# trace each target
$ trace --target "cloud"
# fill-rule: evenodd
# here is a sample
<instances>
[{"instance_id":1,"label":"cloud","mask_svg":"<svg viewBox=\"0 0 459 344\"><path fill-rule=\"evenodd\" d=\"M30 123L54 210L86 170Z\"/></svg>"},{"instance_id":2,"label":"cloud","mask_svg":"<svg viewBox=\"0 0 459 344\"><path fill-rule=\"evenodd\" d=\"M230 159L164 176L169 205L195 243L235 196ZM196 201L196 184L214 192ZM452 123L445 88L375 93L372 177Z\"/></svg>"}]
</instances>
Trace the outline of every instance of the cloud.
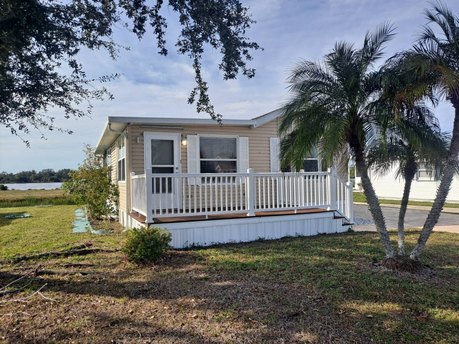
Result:
<instances>
[{"instance_id":1,"label":"cloud","mask_svg":"<svg viewBox=\"0 0 459 344\"><path fill-rule=\"evenodd\" d=\"M248 63L257 70L256 77L249 80L242 76L230 81L223 81L221 72L218 68L221 58L219 53L206 49L203 62L204 74L209 83L210 93L216 109L226 118L250 118L271 111L284 103L288 97L286 80L291 69L300 59L319 61L330 51L337 40L346 40L361 46L365 32L388 20L397 27L397 35L387 46L386 57L399 50L408 48L415 40L422 26L426 21L423 14L423 9L430 6L428 1L408 0L402 1L396 0L379 1L347 0L307 1L301 0L245 0L256 22L246 34L265 49L253 53L254 60ZM0 128L0 170L15 171L29 169L76 167L83 158L82 149L84 143L96 144L108 116L200 117L207 118L205 114L196 114L195 107L187 103L189 94L194 86L194 72L188 57L176 54L175 41L180 31L176 15L165 6L164 13L168 18L167 36L169 55L164 57L157 54L156 42L150 31L142 42L130 33L120 28L115 29L115 40L121 44L131 46L129 51L121 50L117 61L112 60L104 52L83 51L81 57L89 77L117 73L121 75L119 79L106 85L116 98L112 101L95 102L91 118L64 120L58 109L51 110L57 118L57 124L74 131L73 136L54 132L50 133L46 141L40 140L38 134L31 135L32 148L28 149L4 128ZM451 106L444 104L436 110L444 130L451 130L453 112ZM452 0L445 2L455 13L459 13L459 2Z\"/></svg>"}]
</instances>

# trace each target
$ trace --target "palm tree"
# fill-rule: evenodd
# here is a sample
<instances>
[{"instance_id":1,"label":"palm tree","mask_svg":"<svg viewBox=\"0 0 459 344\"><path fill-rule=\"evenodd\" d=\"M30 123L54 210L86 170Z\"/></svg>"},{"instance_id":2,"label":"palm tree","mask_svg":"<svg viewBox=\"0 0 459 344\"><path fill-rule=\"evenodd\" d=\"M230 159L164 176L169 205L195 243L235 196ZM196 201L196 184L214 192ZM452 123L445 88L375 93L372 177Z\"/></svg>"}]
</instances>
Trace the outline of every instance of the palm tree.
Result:
<instances>
[{"instance_id":1,"label":"palm tree","mask_svg":"<svg viewBox=\"0 0 459 344\"><path fill-rule=\"evenodd\" d=\"M410 255L411 259L418 259L435 225L438 221L449 191L453 177L457 170L459 158L459 17L455 15L445 6L438 2L431 10L426 10L425 14L429 22L425 27L418 44L410 51L402 55L407 67L418 79L418 90L423 88L427 94L432 88L439 96L448 100L454 108L455 114L448 157L444 166L443 173L432 208L428 215L416 245ZM431 24L437 25L438 33L432 29Z\"/></svg>"},{"instance_id":2,"label":"palm tree","mask_svg":"<svg viewBox=\"0 0 459 344\"><path fill-rule=\"evenodd\" d=\"M422 104L418 104L405 113L402 117L392 116L395 121L391 129L388 130L388 135L383 135L377 144L369 150L368 157L368 163L370 167L378 173L383 174L396 167L396 176L405 179L404 189L401 201L398 220L398 255L405 256L405 231L404 224L412 183L421 165L430 170L437 176L441 174L441 168L447 154L447 141L445 136L441 132L436 118L432 112Z\"/></svg>"},{"instance_id":3,"label":"palm tree","mask_svg":"<svg viewBox=\"0 0 459 344\"><path fill-rule=\"evenodd\" d=\"M281 156L284 163L288 161L300 167L306 154L318 146L322 157L330 164L335 156L342 156L344 152L351 151L362 181L362 186L374 221L384 247L386 257L393 257L394 253L379 202L369 177L366 159L366 133L368 128L379 123L379 114L372 105L380 89L380 71L372 68L374 63L381 58L384 46L393 36L393 28L385 24L372 33L367 33L361 48L357 49L347 42L337 42L332 52L325 55L324 65L304 60L294 69L289 81L292 98L284 107L284 115L279 129L284 136L281 145Z\"/></svg>"}]
</instances>

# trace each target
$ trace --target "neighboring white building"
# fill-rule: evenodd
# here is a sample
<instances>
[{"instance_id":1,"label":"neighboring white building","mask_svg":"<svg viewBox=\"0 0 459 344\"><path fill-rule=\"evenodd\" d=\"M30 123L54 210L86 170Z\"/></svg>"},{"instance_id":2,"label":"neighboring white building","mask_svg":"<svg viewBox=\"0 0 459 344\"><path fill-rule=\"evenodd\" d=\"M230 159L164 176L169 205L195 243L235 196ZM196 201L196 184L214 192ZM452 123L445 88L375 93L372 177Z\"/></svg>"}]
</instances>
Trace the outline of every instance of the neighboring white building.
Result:
<instances>
[{"instance_id":1,"label":"neighboring white building","mask_svg":"<svg viewBox=\"0 0 459 344\"><path fill-rule=\"evenodd\" d=\"M380 198L395 199L401 199L402 197L405 181L401 178L397 178L395 173L396 169L394 168L388 173L382 176L371 170L370 174L376 193ZM436 180L434 176L428 171L420 169L412 184L410 198L412 200L433 201L436 195L437 189L440 183L440 180ZM459 175L456 175L451 186L450 191L448 195L447 202L459 202Z\"/></svg>"}]
</instances>

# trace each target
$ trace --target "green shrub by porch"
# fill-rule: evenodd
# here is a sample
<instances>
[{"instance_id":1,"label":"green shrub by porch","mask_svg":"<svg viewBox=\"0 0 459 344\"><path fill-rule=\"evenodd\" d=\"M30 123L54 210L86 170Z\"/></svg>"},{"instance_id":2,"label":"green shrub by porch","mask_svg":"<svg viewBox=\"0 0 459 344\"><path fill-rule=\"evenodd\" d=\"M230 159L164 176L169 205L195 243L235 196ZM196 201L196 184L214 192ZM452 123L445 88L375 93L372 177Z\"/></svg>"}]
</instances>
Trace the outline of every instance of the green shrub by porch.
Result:
<instances>
[{"instance_id":1,"label":"green shrub by porch","mask_svg":"<svg viewBox=\"0 0 459 344\"><path fill-rule=\"evenodd\" d=\"M170 233L165 230L154 227L149 228L133 229L128 231L127 240L123 250L127 255L129 260L138 264L143 264L156 261L168 250L171 239Z\"/></svg>"}]
</instances>

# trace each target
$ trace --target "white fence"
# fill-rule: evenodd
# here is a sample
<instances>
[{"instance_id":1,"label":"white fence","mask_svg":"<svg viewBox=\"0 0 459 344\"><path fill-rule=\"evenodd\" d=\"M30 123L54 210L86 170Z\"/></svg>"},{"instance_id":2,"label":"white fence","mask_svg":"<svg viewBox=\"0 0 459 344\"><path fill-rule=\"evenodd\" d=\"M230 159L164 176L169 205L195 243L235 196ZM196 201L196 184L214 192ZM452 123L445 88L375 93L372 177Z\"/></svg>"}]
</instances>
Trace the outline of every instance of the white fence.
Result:
<instances>
[{"instance_id":1,"label":"white fence","mask_svg":"<svg viewBox=\"0 0 459 344\"><path fill-rule=\"evenodd\" d=\"M139 175L131 174L131 209L145 216L148 223L153 222L153 218L181 216L212 215L234 213L244 213L251 217L257 212L283 210L297 210L311 208L325 208L338 211L352 221L352 184L340 181L333 171L308 173L302 172L276 173L255 173L250 169L245 173L203 174L184 174L180 173L166 174L154 174L148 169L145 174Z\"/></svg>"}]
</instances>

